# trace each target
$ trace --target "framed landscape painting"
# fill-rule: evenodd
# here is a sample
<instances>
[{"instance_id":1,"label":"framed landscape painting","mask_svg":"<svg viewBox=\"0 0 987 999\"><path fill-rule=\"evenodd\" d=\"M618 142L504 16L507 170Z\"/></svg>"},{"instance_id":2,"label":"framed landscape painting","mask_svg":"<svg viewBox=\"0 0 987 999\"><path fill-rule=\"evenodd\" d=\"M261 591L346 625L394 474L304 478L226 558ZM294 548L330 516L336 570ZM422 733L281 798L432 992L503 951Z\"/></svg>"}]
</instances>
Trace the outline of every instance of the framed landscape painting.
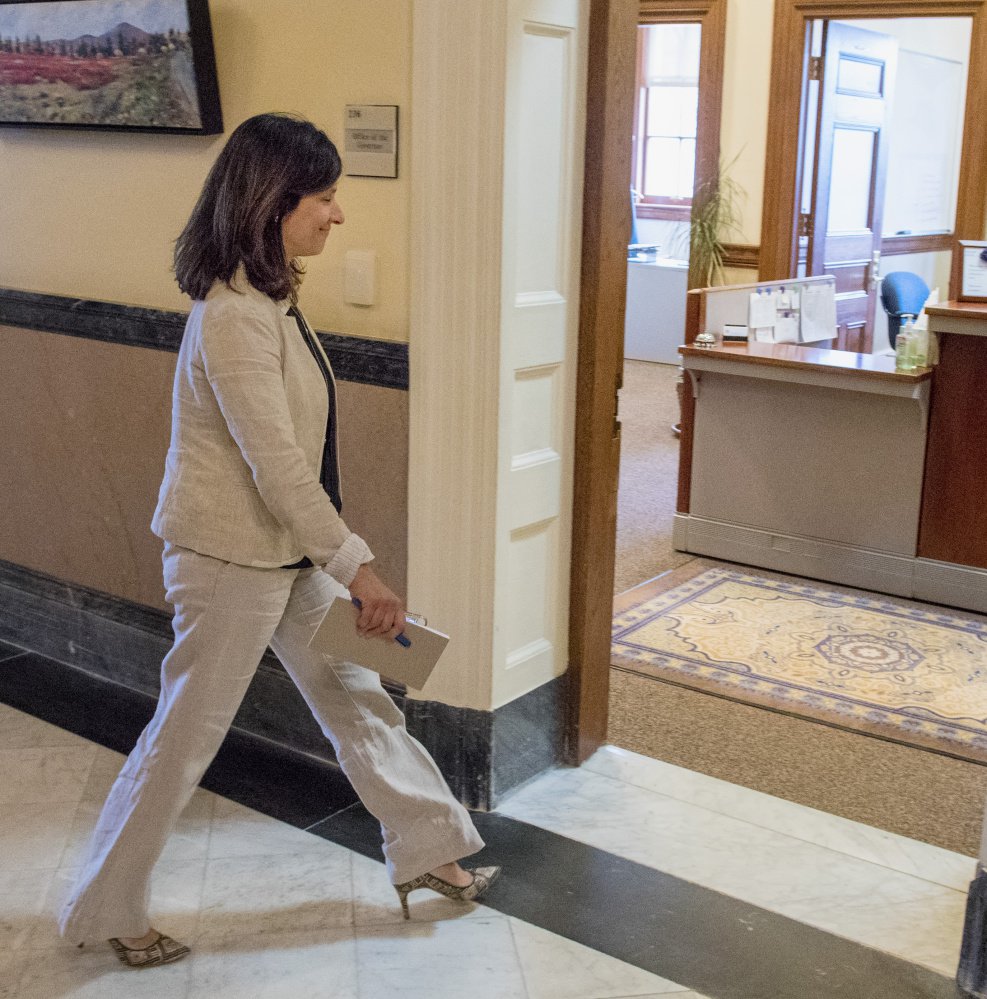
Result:
<instances>
[{"instance_id":1,"label":"framed landscape painting","mask_svg":"<svg viewBox=\"0 0 987 999\"><path fill-rule=\"evenodd\" d=\"M207 0L0 0L0 126L110 129L200 134L219 134L223 129Z\"/></svg>"}]
</instances>

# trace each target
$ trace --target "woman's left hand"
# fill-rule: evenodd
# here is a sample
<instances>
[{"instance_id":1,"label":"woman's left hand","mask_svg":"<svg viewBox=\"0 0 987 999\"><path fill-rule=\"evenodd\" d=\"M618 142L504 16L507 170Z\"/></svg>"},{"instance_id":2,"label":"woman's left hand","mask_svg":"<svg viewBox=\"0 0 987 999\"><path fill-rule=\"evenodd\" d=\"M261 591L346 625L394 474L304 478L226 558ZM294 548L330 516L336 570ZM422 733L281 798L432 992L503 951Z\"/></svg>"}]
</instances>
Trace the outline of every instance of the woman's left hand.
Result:
<instances>
[{"instance_id":1,"label":"woman's left hand","mask_svg":"<svg viewBox=\"0 0 987 999\"><path fill-rule=\"evenodd\" d=\"M357 630L361 636L393 639L404 630L406 622L404 602L382 582L367 564L360 566L349 588L351 596L359 600L361 609L357 622Z\"/></svg>"}]
</instances>

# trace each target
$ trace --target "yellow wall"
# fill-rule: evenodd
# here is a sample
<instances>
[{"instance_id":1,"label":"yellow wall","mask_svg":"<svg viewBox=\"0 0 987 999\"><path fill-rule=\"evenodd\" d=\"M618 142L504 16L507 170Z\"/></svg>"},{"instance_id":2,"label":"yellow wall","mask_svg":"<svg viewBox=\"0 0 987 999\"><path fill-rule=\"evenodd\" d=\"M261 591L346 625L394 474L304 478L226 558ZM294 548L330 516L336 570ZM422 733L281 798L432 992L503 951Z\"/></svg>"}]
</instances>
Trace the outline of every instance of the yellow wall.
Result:
<instances>
[{"instance_id":1,"label":"yellow wall","mask_svg":"<svg viewBox=\"0 0 987 999\"><path fill-rule=\"evenodd\" d=\"M721 129L721 161L730 165L729 174L747 193L741 204L741 235L731 235L730 242L759 245L764 196L763 187L765 168L771 49L774 3L770 0L728 0ZM750 272L743 272L742 281L751 281Z\"/></svg>"},{"instance_id":2,"label":"yellow wall","mask_svg":"<svg viewBox=\"0 0 987 999\"><path fill-rule=\"evenodd\" d=\"M398 179L343 178L339 195L348 222L334 233L322 257L311 260L301 299L308 317L320 328L393 340L408 340L409 171L407 162L411 59L411 0L278 0L214 0L210 3L226 135L244 118L268 110L292 111L310 118L340 143L345 103L398 104L401 116ZM2 129L0 139L0 286L170 309L188 307L170 272L172 242L183 226L207 172L223 144L224 136L212 137ZM378 304L369 308L342 304L342 256L346 248L373 249L378 253Z\"/></svg>"}]
</instances>

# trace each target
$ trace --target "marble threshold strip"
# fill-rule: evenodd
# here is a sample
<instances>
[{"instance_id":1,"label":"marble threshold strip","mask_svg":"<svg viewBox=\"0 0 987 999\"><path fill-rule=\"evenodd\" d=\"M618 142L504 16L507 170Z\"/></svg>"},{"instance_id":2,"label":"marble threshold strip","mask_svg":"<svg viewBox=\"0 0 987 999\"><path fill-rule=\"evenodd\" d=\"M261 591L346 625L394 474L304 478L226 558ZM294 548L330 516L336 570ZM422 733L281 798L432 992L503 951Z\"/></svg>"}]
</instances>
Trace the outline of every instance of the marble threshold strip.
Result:
<instances>
[{"instance_id":1,"label":"marble threshold strip","mask_svg":"<svg viewBox=\"0 0 987 999\"><path fill-rule=\"evenodd\" d=\"M484 902L490 907L717 999L954 999L961 994L953 981L913 964L555 833L499 814L475 812L474 817L488 846L474 860L504 864L506 873ZM379 825L359 803L339 769L324 762L294 755L287 767L280 747L244 733L231 733L201 783L209 790L381 862ZM154 710L154 699L121 686L95 694L82 676L47 658L0 642L0 701L114 750L127 754Z\"/></svg>"},{"instance_id":2,"label":"marble threshold strip","mask_svg":"<svg viewBox=\"0 0 987 999\"><path fill-rule=\"evenodd\" d=\"M0 288L0 325L90 339L126 346L178 352L186 319L186 313L123 304ZM340 380L407 391L409 386L408 346L404 343L318 331L319 338L331 362L335 376Z\"/></svg>"}]
</instances>

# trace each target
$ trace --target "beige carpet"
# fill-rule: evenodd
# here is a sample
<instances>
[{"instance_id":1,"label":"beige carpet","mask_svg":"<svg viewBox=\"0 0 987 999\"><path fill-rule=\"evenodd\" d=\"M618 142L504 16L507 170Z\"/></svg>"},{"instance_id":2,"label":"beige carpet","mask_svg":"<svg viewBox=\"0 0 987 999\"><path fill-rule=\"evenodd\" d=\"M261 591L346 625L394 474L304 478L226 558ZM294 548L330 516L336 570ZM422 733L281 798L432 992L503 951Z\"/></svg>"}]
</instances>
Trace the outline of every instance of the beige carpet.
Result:
<instances>
[{"instance_id":1,"label":"beige carpet","mask_svg":"<svg viewBox=\"0 0 987 999\"><path fill-rule=\"evenodd\" d=\"M672 520L676 506L679 442L670 429L678 420L678 401L676 391L677 370L676 366L640 361L626 361L619 413L622 427L614 592L619 593L691 560L693 556L673 551L671 543Z\"/></svg>"},{"instance_id":2,"label":"beige carpet","mask_svg":"<svg viewBox=\"0 0 987 999\"><path fill-rule=\"evenodd\" d=\"M612 668L608 741L617 746L779 797L972 856L977 854L987 789L987 767L856 734L676 686Z\"/></svg>"}]
</instances>

